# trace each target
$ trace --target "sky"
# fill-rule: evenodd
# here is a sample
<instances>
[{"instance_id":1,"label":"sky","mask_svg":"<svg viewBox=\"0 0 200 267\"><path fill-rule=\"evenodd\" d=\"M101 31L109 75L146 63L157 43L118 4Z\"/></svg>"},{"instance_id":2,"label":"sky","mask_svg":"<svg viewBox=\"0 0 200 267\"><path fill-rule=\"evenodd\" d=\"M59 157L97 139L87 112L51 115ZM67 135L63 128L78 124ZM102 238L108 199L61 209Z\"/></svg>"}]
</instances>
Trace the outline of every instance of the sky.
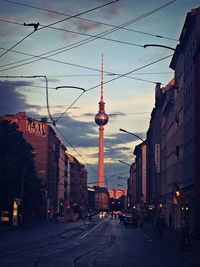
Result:
<instances>
[{"instance_id":1,"label":"sky","mask_svg":"<svg viewBox=\"0 0 200 267\"><path fill-rule=\"evenodd\" d=\"M121 188L126 187L126 179L129 174L129 166L134 160L133 150L141 141L132 135L120 132L119 127L136 134L145 140L155 99L155 86L158 81L165 87L173 77L174 73L169 67L173 51L165 48L152 47L144 48L144 44L159 44L175 48L178 43L181 32L187 13L200 6L200 0L118 0L78 0L74 1L66 0L28 0L0 0L0 115L13 114L23 111L29 116L38 119L47 116L49 123L56 119L56 126L69 152L84 164L88 172L88 183L96 185L98 174L98 127L93 119L98 111L98 103L100 99L101 65L101 59L103 53L104 71L104 93L105 109L109 117L109 121L104 130L105 141L105 172L108 188ZM60 86L71 86L85 88L85 93L80 89L71 88L55 89ZM27 26L23 24L40 23L36 31L33 26ZM46 85L48 89L48 96L50 116L47 109ZM127 164L119 163L120 160Z\"/></svg>"}]
</instances>

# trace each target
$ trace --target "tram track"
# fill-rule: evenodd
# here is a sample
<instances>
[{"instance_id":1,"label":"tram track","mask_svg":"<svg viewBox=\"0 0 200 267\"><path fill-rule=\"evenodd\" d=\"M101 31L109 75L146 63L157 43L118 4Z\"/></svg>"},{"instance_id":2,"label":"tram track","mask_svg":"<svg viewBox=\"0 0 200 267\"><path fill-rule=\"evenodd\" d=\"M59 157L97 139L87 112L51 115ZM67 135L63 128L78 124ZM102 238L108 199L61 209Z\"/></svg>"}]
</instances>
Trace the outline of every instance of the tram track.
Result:
<instances>
[{"instance_id":1,"label":"tram track","mask_svg":"<svg viewBox=\"0 0 200 267\"><path fill-rule=\"evenodd\" d=\"M85 257L91 256L89 260L91 262L96 255L98 254L94 252L102 253L103 250L112 246L115 242L114 238L115 238L112 234L113 230L113 226L106 223L106 231L104 221L100 221L99 223L90 225L89 224L87 228L82 225L78 227L74 227L72 228L39 240L22 244L16 244L12 247L4 247L4 251L0 251L0 265L9 262L13 262L17 259L22 262L30 262L31 266L36 267L43 266L43 263L54 262L55 257L60 257L63 253L67 252L69 256L67 264L74 267L83 266L81 260ZM75 255L70 256L71 252L73 255L75 251ZM64 263L66 259L63 258ZM73 242L68 242L70 240ZM96 246L93 245L96 243Z\"/></svg>"},{"instance_id":2,"label":"tram track","mask_svg":"<svg viewBox=\"0 0 200 267\"><path fill-rule=\"evenodd\" d=\"M73 227L73 228L61 232L56 234L39 240L26 243L22 245L20 245L16 244L15 246L11 247L4 247L4 250L6 250L6 252L1 252L0 255L0 259L3 258L11 256L18 255L29 252L34 251L40 249L51 247L60 244L67 242L65 241L71 239L82 233L84 233L86 229L81 227ZM39 242L40 244L40 245L38 244ZM7 251L10 250L12 251Z\"/></svg>"},{"instance_id":3,"label":"tram track","mask_svg":"<svg viewBox=\"0 0 200 267\"><path fill-rule=\"evenodd\" d=\"M73 262L73 266L76 267L86 267L92 266L91 264L93 260L96 256L97 255L91 255L91 259L86 263L80 262L80 260L89 255L93 253L94 252L98 251L99 253L103 252L98 250L103 250L108 247L111 247L115 242L115 241L113 242L114 239L112 234L113 232L113 228L112 226L108 233L106 240L101 244L100 244L97 246L82 253L75 258L74 258Z\"/></svg>"}]
</instances>

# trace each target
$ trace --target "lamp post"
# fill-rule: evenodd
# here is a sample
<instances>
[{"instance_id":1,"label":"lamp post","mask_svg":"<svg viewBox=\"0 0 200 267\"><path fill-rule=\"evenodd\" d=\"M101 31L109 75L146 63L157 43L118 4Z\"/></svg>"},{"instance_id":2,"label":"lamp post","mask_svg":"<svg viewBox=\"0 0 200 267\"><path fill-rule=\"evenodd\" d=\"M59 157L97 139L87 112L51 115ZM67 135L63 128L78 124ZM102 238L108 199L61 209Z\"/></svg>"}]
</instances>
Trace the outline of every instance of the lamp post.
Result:
<instances>
[{"instance_id":1,"label":"lamp post","mask_svg":"<svg viewBox=\"0 0 200 267\"><path fill-rule=\"evenodd\" d=\"M118 130L132 135L136 137L142 141L143 142L145 141L139 136L138 135L128 131L121 128Z\"/></svg>"}]
</instances>

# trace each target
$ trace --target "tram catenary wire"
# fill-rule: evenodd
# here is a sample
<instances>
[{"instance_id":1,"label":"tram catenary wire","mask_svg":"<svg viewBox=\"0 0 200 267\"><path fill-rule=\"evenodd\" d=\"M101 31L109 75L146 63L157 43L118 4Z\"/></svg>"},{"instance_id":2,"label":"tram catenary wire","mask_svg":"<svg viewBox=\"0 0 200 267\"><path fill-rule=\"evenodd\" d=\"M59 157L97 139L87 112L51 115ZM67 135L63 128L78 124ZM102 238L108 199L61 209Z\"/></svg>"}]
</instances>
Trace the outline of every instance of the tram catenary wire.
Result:
<instances>
[{"instance_id":1,"label":"tram catenary wire","mask_svg":"<svg viewBox=\"0 0 200 267\"><path fill-rule=\"evenodd\" d=\"M174 2L178 1L177 0L173 0L157 8L142 15L136 18L126 22L118 26L117 27L121 27L122 28L127 26L128 25L133 24L133 23L138 21L158 11ZM97 37L91 37L82 41L80 41L80 43L69 49L75 48L88 43L92 41L97 39L97 38L105 36L118 30L118 28L114 27L116 28L109 30L105 31L97 35L95 36ZM10 69L23 66L37 61L42 60L40 59L36 59L38 60L33 60L33 61L18 65L18 66L13 67L2 70L0 71L5 71ZM65 52L65 50L61 52L59 52L59 54ZM42 28L37 29L40 30L44 28ZM51 56L55 55L54 53L53 55L49 55ZM46 58L42 58L45 59L48 57L44 57ZM50 26L50 25L50 24L46 26ZM56 54L58 54L57 52ZM29 58L28 60L30 60ZM52 23L51 25L52 26Z\"/></svg>"}]
</instances>

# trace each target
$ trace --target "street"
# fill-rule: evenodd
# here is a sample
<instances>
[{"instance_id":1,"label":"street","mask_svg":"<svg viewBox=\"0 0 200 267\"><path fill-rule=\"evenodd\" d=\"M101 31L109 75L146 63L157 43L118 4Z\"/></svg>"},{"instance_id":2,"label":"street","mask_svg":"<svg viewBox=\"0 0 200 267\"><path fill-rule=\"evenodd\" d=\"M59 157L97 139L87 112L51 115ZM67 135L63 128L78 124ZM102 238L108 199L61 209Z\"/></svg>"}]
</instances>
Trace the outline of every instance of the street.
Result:
<instances>
[{"instance_id":1,"label":"street","mask_svg":"<svg viewBox=\"0 0 200 267\"><path fill-rule=\"evenodd\" d=\"M144 231L143 227L136 228L130 227L125 228L124 225L119 223L119 220L111 219L109 216L104 219L100 219L97 215L90 224L86 221L81 220L79 221L65 224L51 223L44 225L32 227L1 233L0 252L0 266L32 266L36 267L43 266L57 266L78 267L95 266L103 267L107 266L112 267L156 267L161 266L192 267L193 265L182 258L162 244L162 240L152 238Z\"/></svg>"}]
</instances>

